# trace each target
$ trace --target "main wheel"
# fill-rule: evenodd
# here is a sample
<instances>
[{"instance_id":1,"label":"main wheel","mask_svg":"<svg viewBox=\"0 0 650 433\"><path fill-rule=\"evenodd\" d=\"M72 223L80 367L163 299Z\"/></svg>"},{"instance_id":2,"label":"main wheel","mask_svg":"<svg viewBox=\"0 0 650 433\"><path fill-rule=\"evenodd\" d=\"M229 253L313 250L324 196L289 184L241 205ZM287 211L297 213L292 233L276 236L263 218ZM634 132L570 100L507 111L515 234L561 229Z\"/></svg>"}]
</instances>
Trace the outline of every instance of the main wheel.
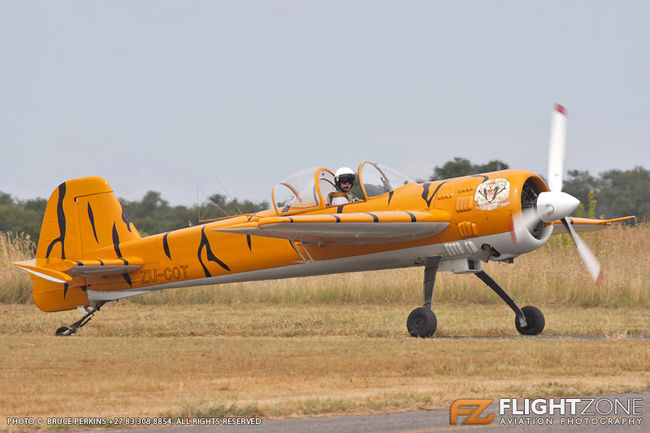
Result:
<instances>
[{"instance_id":1,"label":"main wheel","mask_svg":"<svg viewBox=\"0 0 650 433\"><path fill-rule=\"evenodd\" d=\"M545 324L545 320L543 315L541 311L537 308L533 306L525 306L521 308L527 323L526 327L521 327L516 317L515 320L515 324L517 329L520 334L525 335L539 335L543 331Z\"/></svg>"},{"instance_id":2,"label":"main wheel","mask_svg":"<svg viewBox=\"0 0 650 433\"><path fill-rule=\"evenodd\" d=\"M419 307L411 312L407 320L407 328L411 336L425 338L431 337L435 332L437 325L437 320L435 315L429 308Z\"/></svg>"}]
</instances>

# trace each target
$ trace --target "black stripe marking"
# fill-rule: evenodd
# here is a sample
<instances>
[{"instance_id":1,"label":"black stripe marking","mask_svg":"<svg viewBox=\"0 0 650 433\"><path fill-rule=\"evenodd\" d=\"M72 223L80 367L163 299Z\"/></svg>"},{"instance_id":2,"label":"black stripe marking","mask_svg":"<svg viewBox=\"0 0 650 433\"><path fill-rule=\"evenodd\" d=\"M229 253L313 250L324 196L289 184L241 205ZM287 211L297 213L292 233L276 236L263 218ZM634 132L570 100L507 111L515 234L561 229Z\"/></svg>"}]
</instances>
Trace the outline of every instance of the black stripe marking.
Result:
<instances>
[{"instance_id":1,"label":"black stripe marking","mask_svg":"<svg viewBox=\"0 0 650 433\"><path fill-rule=\"evenodd\" d=\"M126 225L127 228L130 233L131 231L131 226L132 222L122 207L122 219Z\"/></svg>"},{"instance_id":2,"label":"black stripe marking","mask_svg":"<svg viewBox=\"0 0 650 433\"><path fill-rule=\"evenodd\" d=\"M77 265L79 266L83 266L83 263L80 261L76 261Z\"/></svg>"},{"instance_id":3,"label":"black stripe marking","mask_svg":"<svg viewBox=\"0 0 650 433\"><path fill-rule=\"evenodd\" d=\"M112 233L114 248L119 259L120 257L126 266L127 264L128 266L128 261L122 258L122 254L119 247L119 241L120 243L119 236L116 226L116 223L114 223ZM129 285L131 288L132 286L132 282L128 273L123 273L122 275L124 279Z\"/></svg>"},{"instance_id":4,"label":"black stripe marking","mask_svg":"<svg viewBox=\"0 0 650 433\"><path fill-rule=\"evenodd\" d=\"M211 277L212 275L208 269L203 262L201 255L203 249L205 248L206 250L207 259L214 262L218 264L226 270L231 271L229 267L215 256L212 251L206 235L205 234L205 227L203 227L201 233L201 239L200 244L198 250L198 258L199 262L203 268L206 277Z\"/></svg>"},{"instance_id":5,"label":"black stripe marking","mask_svg":"<svg viewBox=\"0 0 650 433\"><path fill-rule=\"evenodd\" d=\"M374 214L372 213L366 212L367 214L372 216L373 218L373 222L378 223L376 222L380 222L379 221L378 217Z\"/></svg>"},{"instance_id":6,"label":"black stripe marking","mask_svg":"<svg viewBox=\"0 0 650 433\"><path fill-rule=\"evenodd\" d=\"M114 223L112 231L113 245L118 258L122 258L122 254L119 247L120 240L119 239L119 235L117 231L116 224L117 223Z\"/></svg>"},{"instance_id":7,"label":"black stripe marking","mask_svg":"<svg viewBox=\"0 0 650 433\"><path fill-rule=\"evenodd\" d=\"M479 177L483 178L483 182L487 181L489 178L488 176L479 174L475 174L477 175L473 175L470 177Z\"/></svg>"},{"instance_id":8,"label":"black stripe marking","mask_svg":"<svg viewBox=\"0 0 650 433\"><path fill-rule=\"evenodd\" d=\"M411 222L416 222L416 218L414 214L410 212L406 211L405 211L411 218Z\"/></svg>"},{"instance_id":9,"label":"black stripe marking","mask_svg":"<svg viewBox=\"0 0 650 433\"><path fill-rule=\"evenodd\" d=\"M65 300L69 287L69 283L65 282L67 283L64 283L64 292L63 294Z\"/></svg>"},{"instance_id":10,"label":"black stripe marking","mask_svg":"<svg viewBox=\"0 0 650 433\"><path fill-rule=\"evenodd\" d=\"M64 259L66 258L64 246L65 242L66 222L65 214L63 208L63 202L66 192L66 182L60 184L58 188L58 194L59 192L57 207L57 217L60 234L60 236L52 241L49 245L46 252L46 258L49 258L53 247L56 243L61 242L61 258Z\"/></svg>"},{"instance_id":11,"label":"black stripe marking","mask_svg":"<svg viewBox=\"0 0 650 433\"><path fill-rule=\"evenodd\" d=\"M337 223L340 223L341 221L340 217L337 215L333 215L336 220Z\"/></svg>"},{"instance_id":12,"label":"black stripe marking","mask_svg":"<svg viewBox=\"0 0 650 433\"><path fill-rule=\"evenodd\" d=\"M388 206L390 206L390 203L392 199L394 192L392 189L389 193L388 198Z\"/></svg>"},{"instance_id":13,"label":"black stripe marking","mask_svg":"<svg viewBox=\"0 0 650 433\"><path fill-rule=\"evenodd\" d=\"M422 197L425 201L426 202L428 207L430 207L433 199L438 191L442 185L443 185L448 181L442 181L437 187L431 196L432 197L428 197L429 191L429 190L431 183L429 182L423 184L423 190Z\"/></svg>"},{"instance_id":14,"label":"black stripe marking","mask_svg":"<svg viewBox=\"0 0 650 433\"><path fill-rule=\"evenodd\" d=\"M343 207L343 205L339 205L337 208L337 212L338 214L342 213Z\"/></svg>"},{"instance_id":15,"label":"black stripe marking","mask_svg":"<svg viewBox=\"0 0 650 433\"><path fill-rule=\"evenodd\" d=\"M165 253L170 260L171 260L171 255L169 246L168 241L168 237L169 233L165 233L163 237L163 248Z\"/></svg>"},{"instance_id":16,"label":"black stripe marking","mask_svg":"<svg viewBox=\"0 0 650 433\"><path fill-rule=\"evenodd\" d=\"M123 263L128 266L129 264L129 263L126 259L122 259Z\"/></svg>"},{"instance_id":17,"label":"black stripe marking","mask_svg":"<svg viewBox=\"0 0 650 433\"><path fill-rule=\"evenodd\" d=\"M104 266L104 262L101 260L99 260L100 265L103 266Z\"/></svg>"},{"instance_id":18,"label":"black stripe marking","mask_svg":"<svg viewBox=\"0 0 650 433\"><path fill-rule=\"evenodd\" d=\"M97 243L98 243L98 238L96 230L93 212L89 201L88 204L87 209L89 218L93 231L93 233Z\"/></svg>"},{"instance_id":19,"label":"black stripe marking","mask_svg":"<svg viewBox=\"0 0 650 433\"><path fill-rule=\"evenodd\" d=\"M251 235L249 234L246 235L247 240L247 244L250 252L251 251L252 253L252 244Z\"/></svg>"}]
</instances>

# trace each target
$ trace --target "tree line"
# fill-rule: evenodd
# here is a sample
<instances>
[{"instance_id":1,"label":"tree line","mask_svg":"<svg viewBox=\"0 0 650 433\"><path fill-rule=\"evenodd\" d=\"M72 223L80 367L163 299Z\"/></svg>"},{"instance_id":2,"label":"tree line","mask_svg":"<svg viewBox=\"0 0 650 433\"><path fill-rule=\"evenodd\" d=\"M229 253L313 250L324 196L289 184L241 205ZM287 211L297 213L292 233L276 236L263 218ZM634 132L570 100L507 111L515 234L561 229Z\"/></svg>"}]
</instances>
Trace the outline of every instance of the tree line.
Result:
<instances>
[{"instance_id":1,"label":"tree line","mask_svg":"<svg viewBox=\"0 0 650 433\"><path fill-rule=\"evenodd\" d=\"M640 166L630 170L609 170L601 173L597 176L592 175L587 171L569 170L563 181L563 191L568 193L579 199L581 203L574 215L580 217L605 218L633 215L643 221L647 221L650 216L650 171ZM457 157L440 167L436 166L429 180L439 180L447 178L499 170L508 169L508 165L501 161L495 160L490 161L486 164L473 164L465 158Z\"/></svg>"},{"instance_id":2,"label":"tree line","mask_svg":"<svg viewBox=\"0 0 650 433\"><path fill-rule=\"evenodd\" d=\"M595 177L587 171L570 170L564 180L564 191L579 199L582 203L574 215L595 218L634 215L645 222L650 216L650 171L638 166L631 170L608 170ZM219 193L206 198L201 204L188 207L181 205L173 206L163 199L160 192L148 191L141 200L131 201L118 199L142 236L159 233L198 224L203 220L244 213L256 212L270 207L268 202L253 202L249 200L228 199ZM41 224L47 203L46 199L40 198L25 200L16 199L9 194L0 191L0 232L27 233L34 241L38 240ZM429 180L437 180L510 168L507 164L498 160L492 160L485 164L474 164L464 158L457 157L443 165L435 167Z\"/></svg>"},{"instance_id":3,"label":"tree line","mask_svg":"<svg viewBox=\"0 0 650 433\"><path fill-rule=\"evenodd\" d=\"M207 197L202 204L188 207L182 205L172 206L162 198L160 192L148 191L140 201L130 201L118 198L125 212L130 218L142 236L155 234L193 225L199 224L200 220L206 220L244 213L251 213L270 208L266 202L254 202L247 200L241 201L237 199L227 200L225 196L218 194ZM40 233L41 224L47 204L47 200L42 198L26 200L19 200L6 193L0 191L0 232L15 232L28 234L32 240L37 241Z\"/></svg>"}]
</instances>

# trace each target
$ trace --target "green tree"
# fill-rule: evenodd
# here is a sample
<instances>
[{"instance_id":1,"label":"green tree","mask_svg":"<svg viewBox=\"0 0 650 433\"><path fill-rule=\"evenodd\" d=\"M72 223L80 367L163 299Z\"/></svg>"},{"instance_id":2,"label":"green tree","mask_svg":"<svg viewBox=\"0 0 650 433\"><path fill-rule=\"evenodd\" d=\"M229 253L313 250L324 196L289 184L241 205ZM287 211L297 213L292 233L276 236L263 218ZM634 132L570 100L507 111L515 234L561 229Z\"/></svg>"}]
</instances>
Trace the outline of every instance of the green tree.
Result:
<instances>
[{"instance_id":1,"label":"green tree","mask_svg":"<svg viewBox=\"0 0 650 433\"><path fill-rule=\"evenodd\" d=\"M37 241L38 239L47 201L43 199L36 199L24 201L20 201L16 200L7 193L0 192L0 231L6 232L11 231L19 233L25 233L29 235L31 239Z\"/></svg>"},{"instance_id":2,"label":"green tree","mask_svg":"<svg viewBox=\"0 0 650 433\"><path fill-rule=\"evenodd\" d=\"M597 192L601 189L602 183L601 179L593 177L588 171L569 170L566 177L563 182L563 191L577 198L585 207L589 202L589 193L592 191Z\"/></svg>"},{"instance_id":3,"label":"green tree","mask_svg":"<svg viewBox=\"0 0 650 433\"><path fill-rule=\"evenodd\" d=\"M241 213L254 213L269 208L268 202L255 203L249 200L240 201L236 198L226 202L226 197L220 194L215 194L211 196L201 205L202 209L202 218L218 218L228 216L237 215Z\"/></svg>"},{"instance_id":4,"label":"green tree","mask_svg":"<svg viewBox=\"0 0 650 433\"><path fill-rule=\"evenodd\" d=\"M635 215L640 218L647 220L650 216L650 171L640 167L636 167L631 170L611 170L601 173L602 185L600 190L597 194L598 200L598 213L603 214L609 217L631 215Z\"/></svg>"},{"instance_id":5,"label":"green tree","mask_svg":"<svg viewBox=\"0 0 650 433\"><path fill-rule=\"evenodd\" d=\"M492 160L485 164L473 164L467 159L460 157L456 157L451 161L446 162L442 167L436 166L433 171L433 175L428 180L441 180L456 177L508 169L510 167L505 163L498 160Z\"/></svg>"},{"instance_id":6,"label":"green tree","mask_svg":"<svg viewBox=\"0 0 650 433\"><path fill-rule=\"evenodd\" d=\"M8 194L1 191L0 192L0 205L13 205L15 204L13 198Z\"/></svg>"},{"instance_id":7,"label":"green tree","mask_svg":"<svg viewBox=\"0 0 650 433\"><path fill-rule=\"evenodd\" d=\"M198 224L199 212L197 206L189 207L181 206L170 206L168 202L162 198L160 193L155 191L148 191L141 201L129 201L120 199L123 209L132 221L139 233L144 236L165 232ZM267 202L255 203L248 200L240 201L236 199L228 201L220 193L209 197L213 202L226 211L227 215L239 215L239 209L244 213L250 213L269 208ZM206 216L202 211L202 220L226 216L220 212L212 212ZM202 207L207 206L209 202L205 202Z\"/></svg>"}]
</instances>

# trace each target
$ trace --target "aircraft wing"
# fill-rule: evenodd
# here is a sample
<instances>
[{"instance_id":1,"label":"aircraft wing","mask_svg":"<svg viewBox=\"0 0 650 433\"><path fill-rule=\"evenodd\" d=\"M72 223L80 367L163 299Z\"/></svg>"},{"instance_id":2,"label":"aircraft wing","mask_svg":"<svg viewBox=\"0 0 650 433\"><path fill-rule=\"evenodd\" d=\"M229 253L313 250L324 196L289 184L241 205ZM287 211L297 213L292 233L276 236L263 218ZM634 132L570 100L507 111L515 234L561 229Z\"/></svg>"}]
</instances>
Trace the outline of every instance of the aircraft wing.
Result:
<instances>
[{"instance_id":1,"label":"aircraft wing","mask_svg":"<svg viewBox=\"0 0 650 433\"><path fill-rule=\"evenodd\" d=\"M567 218L577 232L587 232L600 230L605 228L615 222L619 222L635 218L634 216L628 216L606 220L583 218L577 218L569 217ZM553 234L568 234L568 231L560 220L551 222L554 226Z\"/></svg>"},{"instance_id":2,"label":"aircraft wing","mask_svg":"<svg viewBox=\"0 0 650 433\"><path fill-rule=\"evenodd\" d=\"M434 209L430 211L387 211L307 215L265 217L257 220L216 230L220 232L234 233L287 239L293 241L299 241L305 244L371 244L395 242L413 240L435 235L443 231L449 226L451 217L448 212Z\"/></svg>"}]
</instances>

